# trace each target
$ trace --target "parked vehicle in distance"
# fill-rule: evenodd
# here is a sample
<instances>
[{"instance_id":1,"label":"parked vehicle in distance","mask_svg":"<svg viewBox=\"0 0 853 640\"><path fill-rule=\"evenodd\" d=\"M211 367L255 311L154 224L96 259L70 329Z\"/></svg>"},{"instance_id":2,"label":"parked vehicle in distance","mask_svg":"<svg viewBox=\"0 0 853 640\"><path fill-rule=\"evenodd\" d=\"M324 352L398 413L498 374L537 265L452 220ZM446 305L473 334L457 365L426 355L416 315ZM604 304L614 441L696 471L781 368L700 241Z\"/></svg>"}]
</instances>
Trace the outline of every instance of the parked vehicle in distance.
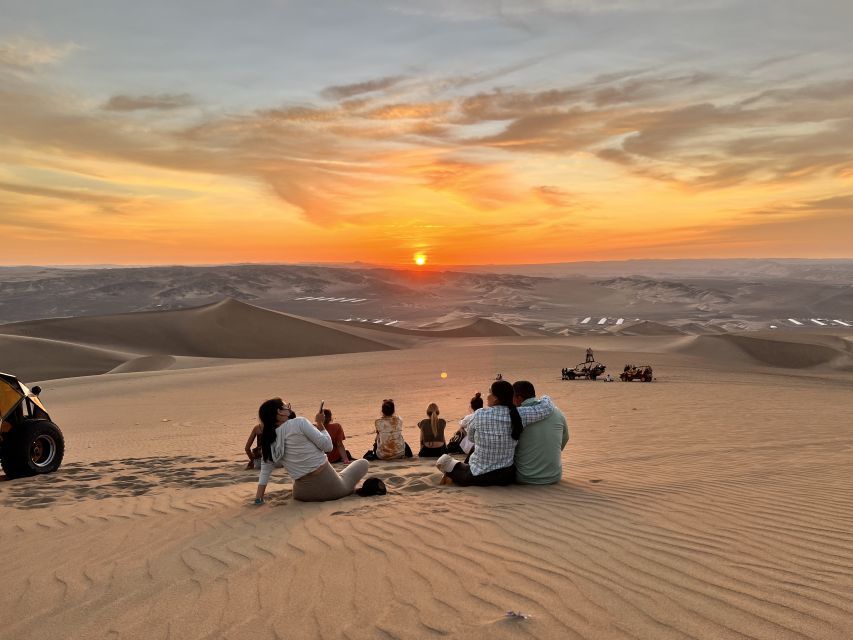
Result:
<instances>
[{"instance_id":1,"label":"parked vehicle in distance","mask_svg":"<svg viewBox=\"0 0 853 640\"><path fill-rule=\"evenodd\" d=\"M573 368L564 368L562 371L562 380L586 379L595 380L606 371L606 365L596 361L586 361L577 365Z\"/></svg>"},{"instance_id":2,"label":"parked vehicle in distance","mask_svg":"<svg viewBox=\"0 0 853 640\"><path fill-rule=\"evenodd\" d=\"M649 365L640 365L626 364L623 371L620 375L620 379L624 382L639 380L643 382L651 382L653 379L653 368Z\"/></svg>"},{"instance_id":3,"label":"parked vehicle in distance","mask_svg":"<svg viewBox=\"0 0 853 640\"><path fill-rule=\"evenodd\" d=\"M48 413L38 396L41 390L37 385L31 390L13 375L0 373L0 463L7 477L14 478L48 473L56 470L62 462L65 446L63 434L58 426L52 422Z\"/></svg>"}]
</instances>

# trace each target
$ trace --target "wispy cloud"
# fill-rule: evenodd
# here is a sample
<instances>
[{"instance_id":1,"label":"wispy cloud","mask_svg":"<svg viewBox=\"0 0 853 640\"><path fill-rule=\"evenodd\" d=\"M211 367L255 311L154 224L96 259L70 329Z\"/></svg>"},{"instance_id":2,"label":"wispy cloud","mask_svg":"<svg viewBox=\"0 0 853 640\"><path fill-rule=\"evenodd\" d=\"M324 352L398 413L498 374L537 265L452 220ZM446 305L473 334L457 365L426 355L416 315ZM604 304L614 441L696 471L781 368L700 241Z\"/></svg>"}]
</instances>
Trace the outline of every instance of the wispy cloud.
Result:
<instances>
[{"instance_id":1,"label":"wispy cloud","mask_svg":"<svg viewBox=\"0 0 853 640\"><path fill-rule=\"evenodd\" d=\"M4 41L0 41L0 66L20 70L32 70L47 65L55 64L63 60L80 47L74 43L53 44L49 42L22 37L15 37Z\"/></svg>"},{"instance_id":2,"label":"wispy cloud","mask_svg":"<svg viewBox=\"0 0 853 640\"><path fill-rule=\"evenodd\" d=\"M104 104L102 108L109 111L126 111L155 110L166 111L180 109L195 105L197 101L188 93L176 94L162 93L162 94L130 96L122 94L114 95Z\"/></svg>"},{"instance_id":3,"label":"wispy cloud","mask_svg":"<svg viewBox=\"0 0 853 640\"><path fill-rule=\"evenodd\" d=\"M333 100L339 100L370 93L383 91L397 85L406 78L403 76L392 76L390 77L378 78L357 83L342 85L329 86L320 93L324 97Z\"/></svg>"}]
</instances>

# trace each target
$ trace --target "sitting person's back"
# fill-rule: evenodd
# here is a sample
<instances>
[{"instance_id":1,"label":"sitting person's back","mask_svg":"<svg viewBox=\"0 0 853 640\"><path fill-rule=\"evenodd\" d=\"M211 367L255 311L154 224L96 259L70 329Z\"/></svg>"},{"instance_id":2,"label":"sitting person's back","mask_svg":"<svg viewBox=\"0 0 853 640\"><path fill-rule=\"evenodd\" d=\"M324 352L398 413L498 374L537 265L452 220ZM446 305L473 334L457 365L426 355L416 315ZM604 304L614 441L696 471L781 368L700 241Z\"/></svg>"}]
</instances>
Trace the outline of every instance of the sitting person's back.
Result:
<instances>
[{"instance_id":1,"label":"sitting person's back","mask_svg":"<svg viewBox=\"0 0 853 640\"><path fill-rule=\"evenodd\" d=\"M421 447L419 453L419 457L438 457L447 452L447 447L444 433L447 422L443 419L439 418L439 408L435 403L431 403L427 408L427 412L428 418L420 421L418 425L420 432L420 439Z\"/></svg>"},{"instance_id":2,"label":"sitting person's back","mask_svg":"<svg viewBox=\"0 0 853 640\"><path fill-rule=\"evenodd\" d=\"M516 481L525 484L552 484L560 481L562 477L562 463L561 454L569 438L569 434L566 419L560 410L555 407L553 413L538 421L528 424L520 436L515 453ZM520 407L528 407L538 405L540 401L536 397L534 386L529 381L519 381L513 384L514 402Z\"/></svg>"},{"instance_id":3,"label":"sitting person's back","mask_svg":"<svg viewBox=\"0 0 853 640\"><path fill-rule=\"evenodd\" d=\"M382 406L382 416L375 421L376 435L375 454L377 458L385 460L403 458L405 454L405 443L402 432L402 419L395 415L395 408L393 400L384 400Z\"/></svg>"}]
</instances>

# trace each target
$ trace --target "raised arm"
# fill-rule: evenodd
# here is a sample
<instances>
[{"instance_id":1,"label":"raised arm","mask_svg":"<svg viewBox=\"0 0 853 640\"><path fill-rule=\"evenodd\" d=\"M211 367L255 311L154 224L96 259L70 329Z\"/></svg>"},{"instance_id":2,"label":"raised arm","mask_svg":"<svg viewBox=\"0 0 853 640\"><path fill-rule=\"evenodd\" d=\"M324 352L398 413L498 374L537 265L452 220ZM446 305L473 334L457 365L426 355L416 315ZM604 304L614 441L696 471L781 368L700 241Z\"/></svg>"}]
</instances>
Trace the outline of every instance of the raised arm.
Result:
<instances>
[{"instance_id":1,"label":"raised arm","mask_svg":"<svg viewBox=\"0 0 853 640\"><path fill-rule=\"evenodd\" d=\"M555 407L549 396L542 396L540 400L537 404L533 405L517 407L524 426L543 419L549 416L553 413Z\"/></svg>"},{"instance_id":2,"label":"raised arm","mask_svg":"<svg viewBox=\"0 0 853 640\"><path fill-rule=\"evenodd\" d=\"M309 422L304 418L297 418L299 421L299 427L303 434L317 446L322 451L327 453L333 450L333 443L330 435L324 430L320 430Z\"/></svg>"}]
</instances>

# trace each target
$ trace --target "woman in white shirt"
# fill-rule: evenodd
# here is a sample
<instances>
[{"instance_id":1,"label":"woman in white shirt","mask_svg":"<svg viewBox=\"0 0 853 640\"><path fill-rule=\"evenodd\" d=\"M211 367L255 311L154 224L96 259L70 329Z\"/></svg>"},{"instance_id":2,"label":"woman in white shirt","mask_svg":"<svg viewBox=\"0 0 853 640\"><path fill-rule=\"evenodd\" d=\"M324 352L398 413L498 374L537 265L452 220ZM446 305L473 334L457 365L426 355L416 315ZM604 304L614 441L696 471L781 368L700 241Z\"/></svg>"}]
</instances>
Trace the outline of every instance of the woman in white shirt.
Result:
<instances>
[{"instance_id":1,"label":"woman in white shirt","mask_svg":"<svg viewBox=\"0 0 853 640\"><path fill-rule=\"evenodd\" d=\"M313 425L304 417L290 418L292 408L279 397L264 402L259 409L259 417L262 427L260 438L262 461L255 503L262 504L269 477L277 462L282 462L293 480L293 498L302 501L322 501L335 500L352 494L358 481L366 474L369 464L367 460L356 460L339 474L334 469L329 463L325 453L332 450L333 446L331 438L325 429L323 412L318 414Z\"/></svg>"}]
</instances>

